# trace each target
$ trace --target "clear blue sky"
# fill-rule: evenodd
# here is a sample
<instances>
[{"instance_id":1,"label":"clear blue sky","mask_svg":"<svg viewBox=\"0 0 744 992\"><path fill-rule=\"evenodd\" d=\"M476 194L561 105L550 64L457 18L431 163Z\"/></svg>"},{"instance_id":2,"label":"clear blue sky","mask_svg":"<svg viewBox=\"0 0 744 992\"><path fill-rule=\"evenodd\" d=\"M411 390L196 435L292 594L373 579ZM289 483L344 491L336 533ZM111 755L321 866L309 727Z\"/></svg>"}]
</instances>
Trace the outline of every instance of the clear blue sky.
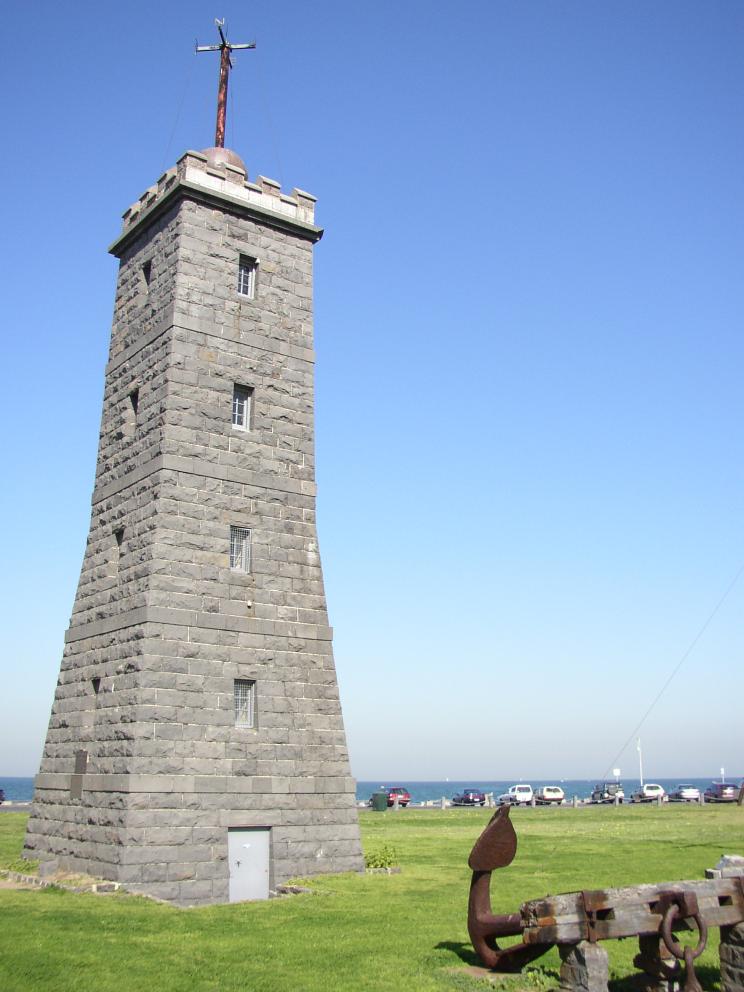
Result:
<instances>
[{"instance_id":1,"label":"clear blue sky","mask_svg":"<svg viewBox=\"0 0 744 992\"><path fill-rule=\"evenodd\" d=\"M3 290L2 684L0 694L0 774L28 775L37 768L87 532L116 267L106 252L124 211L184 150L212 145L217 57L192 54L194 41L214 42L213 16L226 16L233 41L258 40L257 51L236 54L228 138L250 169L315 193L325 236L316 249L317 427L320 540L353 773L363 779L594 777L604 772L744 562L744 279L744 5L736 0L433 2L237 2L11 3L4 10L2 81L5 107L0 256ZM744 578L740 579L641 731L647 776L743 774ZM628 777L637 767L633 744L617 762Z\"/></svg>"}]
</instances>

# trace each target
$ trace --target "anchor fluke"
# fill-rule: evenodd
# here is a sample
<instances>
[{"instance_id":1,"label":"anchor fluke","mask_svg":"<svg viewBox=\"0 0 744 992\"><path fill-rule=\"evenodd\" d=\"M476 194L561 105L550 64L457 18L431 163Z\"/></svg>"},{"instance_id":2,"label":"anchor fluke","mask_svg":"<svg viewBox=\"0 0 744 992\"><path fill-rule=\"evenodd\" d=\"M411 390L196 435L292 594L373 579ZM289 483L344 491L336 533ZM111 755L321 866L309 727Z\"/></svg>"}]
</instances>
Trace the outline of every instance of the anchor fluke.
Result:
<instances>
[{"instance_id":1,"label":"anchor fluke","mask_svg":"<svg viewBox=\"0 0 744 992\"><path fill-rule=\"evenodd\" d=\"M472 871L490 871L507 866L513 861L517 848L517 836L510 819L510 806L504 805L499 808L491 819L473 847L468 860L468 865Z\"/></svg>"}]
</instances>

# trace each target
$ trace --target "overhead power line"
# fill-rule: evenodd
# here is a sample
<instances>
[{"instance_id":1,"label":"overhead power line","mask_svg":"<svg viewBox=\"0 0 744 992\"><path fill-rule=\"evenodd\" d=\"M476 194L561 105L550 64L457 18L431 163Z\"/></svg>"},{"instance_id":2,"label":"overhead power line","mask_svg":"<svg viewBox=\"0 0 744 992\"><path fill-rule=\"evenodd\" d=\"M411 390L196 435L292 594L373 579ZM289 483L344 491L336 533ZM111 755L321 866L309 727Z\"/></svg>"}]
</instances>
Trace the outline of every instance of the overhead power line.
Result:
<instances>
[{"instance_id":1,"label":"overhead power line","mask_svg":"<svg viewBox=\"0 0 744 992\"><path fill-rule=\"evenodd\" d=\"M607 778L632 740L637 737L639 731L658 702L700 640L744 572L744 562L740 567L717 603L668 677L657 694L654 698L637 724L604 773L603 778Z\"/></svg>"}]
</instances>

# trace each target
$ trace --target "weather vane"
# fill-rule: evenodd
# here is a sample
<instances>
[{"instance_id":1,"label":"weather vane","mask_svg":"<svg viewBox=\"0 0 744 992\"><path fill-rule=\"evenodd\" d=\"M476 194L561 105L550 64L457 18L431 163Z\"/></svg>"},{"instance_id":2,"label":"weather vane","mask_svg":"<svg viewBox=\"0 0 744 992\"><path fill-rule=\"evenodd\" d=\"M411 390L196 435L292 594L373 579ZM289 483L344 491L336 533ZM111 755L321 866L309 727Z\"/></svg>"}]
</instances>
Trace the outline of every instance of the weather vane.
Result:
<instances>
[{"instance_id":1,"label":"weather vane","mask_svg":"<svg viewBox=\"0 0 744 992\"><path fill-rule=\"evenodd\" d=\"M255 41L247 44L230 44L226 38L224 32L225 24L225 18L214 20L220 36L220 45L199 46L197 41L195 48L195 53L217 51L221 54L218 92L215 143L216 147L224 148L227 97L229 74L232 64L230 56L232 51L243 49L255 49L256 45Z\"/></svg>"}]
</instances>

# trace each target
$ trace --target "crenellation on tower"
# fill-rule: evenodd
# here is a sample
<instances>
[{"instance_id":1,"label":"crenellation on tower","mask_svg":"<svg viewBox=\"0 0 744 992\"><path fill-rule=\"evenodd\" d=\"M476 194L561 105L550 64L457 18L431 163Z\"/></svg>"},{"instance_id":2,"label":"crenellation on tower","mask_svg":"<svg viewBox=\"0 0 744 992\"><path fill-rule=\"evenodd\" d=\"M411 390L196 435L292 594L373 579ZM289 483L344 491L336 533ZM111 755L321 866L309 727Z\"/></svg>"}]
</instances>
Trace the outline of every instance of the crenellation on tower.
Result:
<instances>
[{"instance_id":1,"label":"crenellation on tower","mask_svg":"<svg viewBox=\"0 0 744 992\"><path fill-rule=\"evenodd\" d=\"M179 186L191 186L195 193L200 190L234 199L236 205L282 216L290 219L297 225L302 225L319 238L321 233L314 225L316 197L300 188L293 188L291 194L281 193L281 184L270 178L258 175L255 183L249 181L246 170L240 166L226 161L216 162L203 152L189 150L178 159L177 164L162 175L156 184L148 188L122 215L123 225L122 235L111 247L112 252L129 230L155 209L161 209L163 204Z\"/></svg>"}]
</instances>

